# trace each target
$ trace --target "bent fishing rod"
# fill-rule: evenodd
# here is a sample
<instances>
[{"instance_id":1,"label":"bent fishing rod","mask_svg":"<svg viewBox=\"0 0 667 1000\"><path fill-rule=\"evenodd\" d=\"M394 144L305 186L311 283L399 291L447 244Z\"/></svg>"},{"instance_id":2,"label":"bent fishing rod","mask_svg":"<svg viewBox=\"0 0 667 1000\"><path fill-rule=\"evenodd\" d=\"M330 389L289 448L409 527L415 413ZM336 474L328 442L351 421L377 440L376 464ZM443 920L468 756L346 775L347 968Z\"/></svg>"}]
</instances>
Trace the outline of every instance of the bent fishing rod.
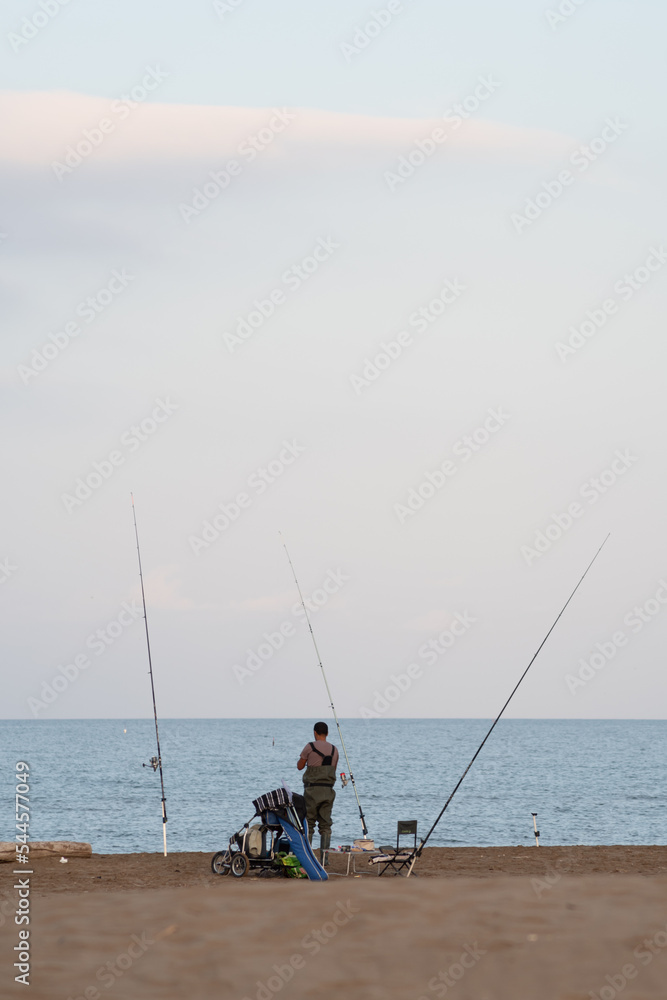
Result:
<instances>
[{"instance_id":1,"label":"bent fishing rod","mask_svg":"<svg viewBox=\"0 0 667 1000\"><path fill-rule=\"evenodd\" d=\"M305 602L288 549L280 531L279 533L294 579L313 643L328 695L331 709L334 717L343 751L347 765L349 777L356 799L364 837L368 837L368 831L347 752L345 743L322 661L312 627Z\"/></svg>"},{"instance_id":2,"label":"bent fishing rod","mask_svg":"<svg viewBox=\"0 0 667 1000\"><path fill-rule=\"evenodd\" d=\"M167 845L166 828L167 820L165 791L161 755L155 693L147 615L141 559L136 515L133 494L131 494L131 498L138 559L146 639L154 715L157 749L157 758L153 758L151 762L154 770L159 769L161 786L161 792L164 856L167 857Z\"/></svg>"},{"instance_id":3,"label":"bent fishing rod","mask_svg":"<svg viewBox=\"0 0 667 1000\"><path fill-rule=\"evenodd\" d=\"M608 534L592 559L535 653L528 664L502 708L496 717L481 743L448 798L426 836L420 843L419 847L413 849L412 856L409 862L407 877L411 875L415 862L422 852L428 841L474 763L525 677L559 621L610 536Z\"/></svg>"}]
</instances>

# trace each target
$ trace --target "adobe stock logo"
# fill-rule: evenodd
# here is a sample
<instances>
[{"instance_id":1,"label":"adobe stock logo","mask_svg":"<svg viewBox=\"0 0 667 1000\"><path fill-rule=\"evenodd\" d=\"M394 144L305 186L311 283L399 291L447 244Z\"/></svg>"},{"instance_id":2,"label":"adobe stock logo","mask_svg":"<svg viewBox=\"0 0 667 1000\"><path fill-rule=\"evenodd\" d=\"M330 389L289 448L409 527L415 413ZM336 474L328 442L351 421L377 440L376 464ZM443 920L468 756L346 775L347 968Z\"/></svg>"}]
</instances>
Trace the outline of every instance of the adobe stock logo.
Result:
<instances>
[{"instance_id":1,"label":"adobe stock logo","mask_svg":"<svg viewBox=\"0 0 667 1000\"><path fill-rule=\"evenodd\" d=\"M563 678L571 694L576 695L578 688L583 688L599 674L616 655L618 651L627 646L629 639L640 632L661 613L667 605L667 582L663 577L658 583L655 593L641 604L636 605L625 614L622 622L630 631L630 635L620 628L604 640L595 643L595 647L587 658L580 658L578 662L579 666L576 676L569 673Z\"/></svg>"},{"instance_id":2,"label":"adobe stock logo","mask_svg":"<svg viewBox=\"0 0 667 1000\"><path fill-rule=\"evenodd\" d=\"M231 355L260 329L273 315L277 308L285 304L290 296L280 287L275 287L262 298L256 298L253 302L254 308L243 315L237 315L235 330L223 332L223 339L228 350ZM297 292L318 270L341 246L330 235L326 238L320 236L311 252L281 273L281 281L290 292Z\"/></svg>"},{"instance_id":3,"label":"adobe stock logo","mask_svg":"<svg viewBox=\"0 0 667 1000\"><path fill-rule=\"evenodd\" d=\"M17 566L10 562L9 557L6 557L0 564L0 584L5 583L18 568Z\"/></svg>"},{"instance_id":4,"label":"adobe stock logo","mask_svg":"<svg viewBox=\"0 0 667 1000\"><path fill-rule=\"evenodd\" d=\"M623 276L614 283L613 289L621 302L612 297L608 297L594 307L586 311L585 318L577 325L569 325L569 338L565 341L560 341L554 346L561 361L568 362L568 357L575 354L606 325L610 317L618 313L621 304L630 301L652 278L667 262L667 251L662 245L658 247L651 247L645 259L630 272L625 272Z\"/></svg>"},{"instance_id":5,"label":"adobe stock logo","mask_svg":"<svg viewBox=\"0 0 667 1000\"><path fill-rule=\"evenodd\" d=\"M232 668L238 683L242 685L247 677L251 677L268 661L273 657L274 653L282 648L288 639L297 635L297 629L291 620L285 620L271 632L264 632L262 637L264 641L259 644L256 649L248 648L245 664L234 664ZM335 571L329 569L320 587L304 598L304 604L311 613L315 613L322 609L334 595L351 579L339 569ZM300 602L295 602L291 610L292 617L305 623L306 614Z\"/></svg>"},{"instance_id":6,"label":"adobe stock logo","mask_svg":"<svg viewBox=\"0 0 667 1000\"><path fill-rule=\"evenodd\" d=\"M83 332L82 324L75 320L70 320L59 329L48 334L49 341L42 344L40 349L32 348L30 361L26 364L17 365L17 371L24 385L28 385L31 378L37 377L44 370L64 351L70 346L71 342ZM92 324L126 288L135 278L122 267L120 270L114 269L107 283L90 296L78 303L74 311L75 315L84 319L86 324Z\"/></svg>"},{"instance_id":7,"label":"adobe stock logo","mask_svg":"<svg viewBox=\"0 0 667 1000\"><path fill-rule=\"evenodd\" d=\"M258 155L268 148L278 135L284 131L296 118L296 114L283 107L279 109L272 109L274 113L266 125L244 139L237 147L237 158L228 159L219 170L211 170L200 186L192 189L191 202L183 202L177 207L184 222L189 225L193 218L197 217L229 187L233 178L242 174L245 164L254 161ZM240 157L244 158L245 162L241 161Z\"/></svg>"},{"instance_id":8,"label":"adobe stock logo","mask_svg":"<svg viewBox=\"0 0 667 1000\"><path fill-rule=\"evenodd\" d=\"M565 23L587 0L561 0L556 9L548 9L545 13L546 19L552 30L556 30L560 24Z\"/></svg>"},{"instance_id":9,"label":"adobe stock logo","mask_svg":"<svg viewBox=\"0 0 667 1000\"><path fill-rule=\"evenodd\" d=\"M589 995L592 1000L614 1000L625 988L630 980L635 979L642 970L633 963L626 963L615 975L607 974L605 977L606 983L596 991L590 990ZM634 949L633 956L641 966L647 967L656 956L667 947L667 924L664 929L660 929L651 937L646 939ZM640 995L633 990L633 996Z\"/></svg>"},{"instance_id":10,"label":"adobe stock logo","mask_svg":"<svg viewBox=\"0 0 667 1000\"><path fill-rule=\"evenodd\" d=\"M223 20L227 13L231 13L245 2L245 0L213 0L213 6L220 19Z\"/></svg>"},{"instance_id":11,"label":"adobe stock logo","mask_svg":"<svg viewBox=\"0 0 667 1000\"><path fill-rule=\"evenodd\" d=\"M371 357L366 357L360 374L352 373L349 378L356 395L360 395L364 389L370 386L414 343L412 330L403 329L391 340L382 341L379 345L381 349ZM408 318L407 325L418 333L423 333L445 313L467 288L456 278L445 280L438 293L425 304L413 311Z\"/></svg>"},{"instance_id":12,"label":"adobe stock logo","mask_svg":"<svg viewBox=\"0 0 667 1000\"><path fill-rule=\"evenodd\" d=\"M346 63L350 64L354 58L367 48L375 38L384 32L398 14L403 13L405 9L402 0L388 0L387 7L373 10L371 16L367 22L357 25L350 41L340 43L339 48L345 59Z\"/></svg>"},{"instance_id":13,"label":"adobe stock logo","mask_svg":"<svg viewBox=\"0 0 667 1000\"><path fill-rule=\"evenodd\" d=\"M157 67L146 66L146 72L140 83L133 86L129 94L124 92L111 106L111 112L116 118L106 116L100 119L92 127L83 129L81 136L75 143L67 146L62 161L56 160L52 161L51 167L56 178L61 182L77 168L105 142L107 136L115 132L117 123L126 120L134 110L147 100L150 95L170 75Z\"/></svg>"},{"instance_id":14,"label":"adobe stock logo","mask_svg":"<svg viewBox=\"0 0 667 1000\"><path fill-rule=\"evenodd\" d=\"M404 673L392 673L389 678L390 682L382 692L377 689L373 692L374 698L371 707L365 705L360 707L360 716L365 719L380 717L412 687L414 682L422 678L424 674L422 666L414 661L406 665ZM458 641L478 620L467 611L463 613L455 612L449 626L427 642L421 645L417 655L430 666L436 665L440 657L445 656Z\"/></svg>"},{"instance_id":15,"label":"adobe stock logo","mask_svg":"<svg viewBox=\"0 0 667 1000\"><path fill-rule=\"evenodd\" d=\"M193 552L197 557L202 550L207 550L240 517L244 510L252 506L255 498L266 492L269 486L282 477L285 472L307 449L293 438L292 441L283 440L283 447L278 455L267 463L266 467L258 467L247 478L246 483L253 491L254 495L244 491L238 492L232 500L220 503L216 513L201 523L200 535L192 534L187 538Z\"/></svg>"},{"instance_id":16,"label":"adobe stock logo","mask_svg":"<svg viewBox=\"0 0 667 1000\"><path fill-rule=\"evenodd\" d=\"M446 111L442 117L446 127L436 126L426 135L416 140L410 150L398 158L394 171L384 171L384 179L390 191L394 192L414 175L416 171L428 161L449 138L449 134L457 129L478 110L481 104L486 101L501 87L501 83L494 79L492 75L478 76L478 82L473 91Z\"/></svg>"},{"instance_id":17,"label":"adobe stock logo","mask_svg":"<svg viewBox=\"0 0 667 1000\"><path fill-rule=\"evenodd\" d=\"M137 451L180 406L168 397L164 400L158 397L155 401L156 405L149 414L138 423L131 426L120 437L121 448L115 448L99 461L94 461L92 470L77 479L71 493L61 493L61 499L66 510L70 514L88 499L108 480L113 476L117 468L125 463L127 457Z\"/></svg>"},{"instance_id":18,"label":"adobe stock logo","mask_svg":"<svg viewBox=\"0 0 667 1000\"><path fill-rule=\"evenodd\" d=\"M71 0L40 0L39 7L32 15L23 17L19 33L13 32L8 33L8 39L13 50L16 53L33 38L59 14L61 7L67 5Z\"/></svg>"},{"instance_id":19,"label":"adobe stock logo","mask_svg":"<svg viewBox=\"0 0 667 1000\"><path fill-rule=\"evenodd\" d=\"M568 163L577 168L578 174L567 168L561 170L556 176L542 182L541 188L534 198L526 199L522 214L518 212L511 213L510 220L516 232L519 236L538 219L557 201L561 198L576 181L578 176L583 174L613 145L629 126L617 117L606 119L599 134L585 144L580 145L571 153Z\"/></svg>"},{"instance_id":20,"label":"adobe stock logo","mask_svg":"<svg viewBox=\"0 0 667 1000\"><path fill-rule=\"evenodd\" d=\"M462 460L458 463L452 458L446 458L437 468L425 473L425 477L417 486L409 489L405 503L394 503L393 508L399 523L403 524L409 517L413 517L422 507L458 473L460 465L464 465L477 453L505 426L511 415L507 413L500 406L494 409L490 408L486 418L471 434L466 435L454 444L451 450L453 455Z\"/></svg>"},{"instance_id":21,"label":"adobe stock logo","mask_svg":"<svg viewBox=\"0 0 667 1000\"><path fill-rule=\"evenodd\" d=\"M530 545L521 545L520 552L529 568L537 560L542 558L564 534L570 530L576 521L585 515L588 508L578 501L573 501L568 504L566 509L556 513L552 513L550 521L543 528L536 531ZM578 494L587 501L588 507L593 506L612 489L627 472L639 459L627 449L618 449L608 466L597 475L592 477L580 486Z\"/></svg>"}]
</instances>

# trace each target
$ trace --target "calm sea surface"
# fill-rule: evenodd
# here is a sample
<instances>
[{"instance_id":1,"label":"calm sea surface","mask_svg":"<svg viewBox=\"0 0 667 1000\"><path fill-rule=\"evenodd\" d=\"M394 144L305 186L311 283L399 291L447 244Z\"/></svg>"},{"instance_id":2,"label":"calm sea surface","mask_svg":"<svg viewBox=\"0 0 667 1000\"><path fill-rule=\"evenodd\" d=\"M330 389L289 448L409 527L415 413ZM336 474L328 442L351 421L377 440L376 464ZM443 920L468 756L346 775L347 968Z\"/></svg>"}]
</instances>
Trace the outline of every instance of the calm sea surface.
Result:
<instances>
[{"instance_id":1,"label":"calm sea surface","mask_svg":"<svg viewBox=\"0 0 667 1000\"><path fill-rule=\"evenodd\" d=\"M432 845L516 845L533 843L531 813L536 811L543 844L667 844L667 790L665 784L667 721L502 720L497 727L434 834ZM0 721L0 840L14 840L14 764L20 759L30 763L32 839L89 841L97 853L160 851L162 847L159 775L141 765L155 753L153 720ZM302 748L311 737L311 720L162 720L160 727L168 813L169 849L216 852L253 813L252 799L284 782L301 792L301 778L294 765ZM378 843L392 843L398 819L418 819L420 835L428 829L489 726L486 720L350 720L341 723L369 831ZM352 788L337 786L332 844L349 843L362 833ZM342 756L339 770L347 769Z\"/></svg>"}]
</instances>

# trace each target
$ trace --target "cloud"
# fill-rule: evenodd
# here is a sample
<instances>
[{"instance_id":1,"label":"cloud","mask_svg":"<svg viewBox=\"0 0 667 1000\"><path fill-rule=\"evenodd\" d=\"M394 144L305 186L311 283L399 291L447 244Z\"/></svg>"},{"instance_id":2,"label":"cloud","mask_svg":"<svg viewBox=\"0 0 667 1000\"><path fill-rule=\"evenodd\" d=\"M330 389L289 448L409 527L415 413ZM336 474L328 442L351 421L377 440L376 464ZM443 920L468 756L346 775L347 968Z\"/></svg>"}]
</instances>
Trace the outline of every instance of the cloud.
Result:
<instances>
[{"instance_id":1,"label":"cloud","mask_svg":"<svg viewBox=\"0 0 667 1000\"><path fill-rule=\"evenodd\" d=\"M442 631L450 626L454 620L454 615L450 612L440 609L434 609L418 617L405 622L404 628L408 630L429 633L438 632Z\"/></svg>"},{"instance_id":2,"label":"cloud","mask_svg":"<svg viewBox=\"0 0 667 1000\"><path fill-rule=\"evenodd\" d=\"M187 611L191 610L242 613L267 612L277 612L287 615L295 599L293 594L287 591L280 593L259 596L240 601L234 601L227 603L219 603L208 601L200 603L183 594L183 584L178 565L169 565L154 569L144 575L146 599L149 614L152 609L164 611ZM138 583L132 590L131 596L134 600L141 601L140 585Z\"/></svg>"},{"instance_id":3,"label":"cloud","mask_svg":"<svg viewBox=\"0 0 667 1000\"><path fill-rule=\"evenodd\" d=\"M443 124L442 119L390 118L347 114L311 109L267 109L146 102L130 110L120 102L64 91L58 92L0 92L0 121L5 142L4 162L28 165L49 165L55 160L62 160L69 145L77 145L106 118L113 126L92 150L90 162L110 164L135 161L216 159L236 156L240 143L273 124L283 127L262 151L262 159L280 159L303 151L304 146L323 151L334 147L341 153L377 152L387 155L398 153ZM561 133L506 124L472 117L457 129L444 125L448 134L447 147L454 155L474 160L492 160L526 164L552 161L571 150L574 139ZM275 117L280 111L287 121ZM291 121L284 112L295 115Z\"/></svg>"},{"instance_id":4,"label":"cloud","mask_svg":"<svg viewBox=\"0 0 667 1000\"><path fill-rule=\"evenodd\" d=\"M144 575L144 585L148 610L153 609L167 611L179 611L192 610L197 607L194 601L180 594L181 582L177 575L180 569L176 566L166 566L157 568ZM138 583L131 594L132 598L141 602L141 591Z\"/></svg>"},{"instance_id":5,"label":"cloud","mask_svg":"<svg viewBox=\"0 0 667 1000\"><path fill-rule=\"evenodd\" d=\"M232 602L229 607L233 611L237 612L258 611L283 612L294 603L294 595L290 592L284 592L279 594L267 595L249 599L238 602Z\"/></svg>"}]
</instances>

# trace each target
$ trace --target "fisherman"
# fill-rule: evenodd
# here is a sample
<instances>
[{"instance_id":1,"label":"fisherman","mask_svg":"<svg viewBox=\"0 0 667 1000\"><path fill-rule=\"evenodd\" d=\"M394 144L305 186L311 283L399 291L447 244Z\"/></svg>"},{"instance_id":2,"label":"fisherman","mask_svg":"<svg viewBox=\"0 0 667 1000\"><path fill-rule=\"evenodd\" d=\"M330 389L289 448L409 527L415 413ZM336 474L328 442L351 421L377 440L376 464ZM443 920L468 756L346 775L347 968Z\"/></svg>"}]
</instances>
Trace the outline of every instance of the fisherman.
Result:
<instances>
[{"instance_id":1,"label":"fisherman","mask_svg":"<svg viewBox=\"0 0 667 1000\"><path fill-rule=\"evenodd\" d=\"M331 815L336 793L334 787L339 756L337 748L327 741L328 727L325 722L317 722L314 727L314 741L305 746L297 763L297 768L301 771L305 769L303 778L309 840L312 842L316 822L319 826L321 863L326 866L326 852L330 847L332 823Z\"/></svg>"}]
</instances>

